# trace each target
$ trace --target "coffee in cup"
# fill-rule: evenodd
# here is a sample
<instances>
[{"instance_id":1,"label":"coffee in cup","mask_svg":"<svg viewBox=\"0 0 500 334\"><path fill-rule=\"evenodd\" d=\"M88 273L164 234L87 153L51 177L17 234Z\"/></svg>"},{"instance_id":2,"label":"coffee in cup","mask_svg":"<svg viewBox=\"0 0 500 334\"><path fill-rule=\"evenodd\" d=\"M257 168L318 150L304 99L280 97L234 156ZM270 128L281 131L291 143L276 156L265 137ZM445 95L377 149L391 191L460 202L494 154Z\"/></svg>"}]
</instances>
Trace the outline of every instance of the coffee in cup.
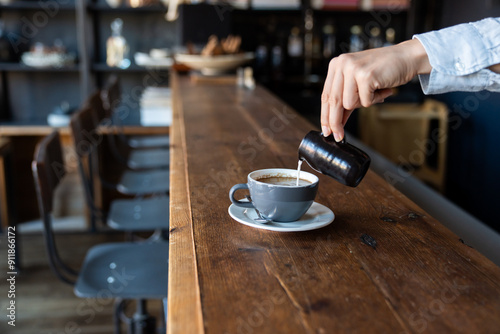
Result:
<instances>
[{"instance_id":1,"label":"coffee in cup","mask_svg":"<svg viewBox=\"0 0 500 334\"><path fill-rule=\"evenodd\" d=\"M238 184L232 187L229 193L229 196L232 203L237 206L257 209L265 218L280 222L296 221L304 215L313 203L317 192L319 181L318 177L311 173L301 171L297 186L297 180L298 170L292 169L272 168L274 169L264 169L255 171L248 174L247 183ZM248 189L250 193L251 202L247 202L235 199L235 195L236 191L241 189Z\"/></svg>"},{"instance_id":2,"label":"coffee in cup","mask_svg":"<svg viewBox=\"0 0 500 334\"><path fill-rule=\"evenodd\" d=\"M313 182L300 178L294 177L278 177L273 176L269 177L259 178L257 181L265 183L278 185L289 186L298 186L309 185Z\"/></svg>"}]
</instances>

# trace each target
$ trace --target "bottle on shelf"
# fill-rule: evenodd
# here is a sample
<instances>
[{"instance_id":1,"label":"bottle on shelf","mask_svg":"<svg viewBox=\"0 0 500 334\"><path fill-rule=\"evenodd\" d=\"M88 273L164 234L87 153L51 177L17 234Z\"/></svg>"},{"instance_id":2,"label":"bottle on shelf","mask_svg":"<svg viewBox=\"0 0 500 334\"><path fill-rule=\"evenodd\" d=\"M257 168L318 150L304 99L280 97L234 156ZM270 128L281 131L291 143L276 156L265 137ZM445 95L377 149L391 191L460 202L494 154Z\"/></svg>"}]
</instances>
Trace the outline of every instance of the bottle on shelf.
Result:
<instances>
[{"instance_id":1,"label":"bottle on shelf","mask_svg":"<svg viewBox=\"0 0 500 334\"><path fill-rule=\"evenodd\" d=\"M388 28L386 31L385 36L386 34L384 46L390 46L395 44L395 30L392 28Z\"/></svg>"},{"instance_id":2,"label":"bottle on shelf","mask_svg":"<svg viewBox=\"0 0 500 334\"><path fill-rule=\"evenodd\" d=\"M370 48L378 48L383 46L383 40L382 40L380 28L376 27L374 27L370 30L369 47Z\"/></svg>"},{"instance_id":3,"label":"bottle on shelf","mask_svg":"<svg viewBox=\"0 0 500 334\"><path fill-rule=\"evenodd\" d=\"M279 45L281 44L277 44L272 47L271 52L271 66L272 80L279 81L283 79L283 69L284 63L283 48Z\"/></svg>"},{"instance_id":4,"label":"bottle on shelf","mask_svg":"<svg viewBox=\"0 0 500 334\"><path fill-rule=\"evenodd\" d=\"M128 58L128 45L126 40L122 35L123 21L119 18L112 21L111 26L112 34L108 39L106 45L106 50L107 54L106 61L107 65L111 67L128 68L130 65L130 61Z\"/></svg>"},{"instance_id":5,"label":"bottle on shelf","mask_svg":"<svg viewBox=\"0 0 500 334\"><path fill-rule=\"evenodd\" d=\"M255 58L256 67L259 68L264 68L267 66L268 56L268 47L264 44L260 44L256 49L255 55L256 59Z\"/></svg>"},{"instance_id":6,"label":"bottle on shelf","mask_svg":"<svg viewBox=\"0 0 500 334\"><path fill-rule=\"evenodd\" d=\"M362 30L361 26L357 25L355 25L351 27L350 32L351 32L349 48L349 52L355 52L362 51L364 48L364 44L361 36Z\"/></svg>"},{"instance_id":7,"label":"bottle on shelf","mask_svg":"<svg viewBox=\"0 0 500 334\"><path fill-rule=\"evenodd\" d=\"M298 57L302 56L303 52L303 43L302 39L300 35L300 29L297 27L292 27L290 35L288 39L288 55L291 57Z\"/></svg>"},{"instance_id":8,"label":"bottle on shelf","mask_svg":"<svg viewBox=\"0 0 500 334\"><path fill-rule=\"evenodd\" d=\"M11 62L16 60L15 54L11 44L9 40L4 32L4 23L1 19L0 22L0 62Z\"/></svg>"},{"instance_id":9,"label":"bottle on shelf","mask_svg":"<svg viewBox=\"0 0 500 334\"><path fill-rule=\"evenodd\" d=\"M323 32L323 57L327 59L328 59L332 58L335 54L336 48L336 39L335 28L333 24L331 23L326 23L328 24L324 25L322 30Z\"/></svg>"}]
</instances>

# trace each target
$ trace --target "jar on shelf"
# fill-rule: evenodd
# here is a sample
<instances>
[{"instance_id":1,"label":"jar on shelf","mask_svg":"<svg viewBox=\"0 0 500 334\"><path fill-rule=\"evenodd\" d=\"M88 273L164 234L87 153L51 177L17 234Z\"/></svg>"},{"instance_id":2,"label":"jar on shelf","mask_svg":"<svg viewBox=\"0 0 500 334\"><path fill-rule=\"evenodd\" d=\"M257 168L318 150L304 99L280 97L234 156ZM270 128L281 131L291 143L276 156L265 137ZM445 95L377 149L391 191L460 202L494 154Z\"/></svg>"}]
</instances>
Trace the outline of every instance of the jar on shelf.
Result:
<instances>
[{"instance_id":1,"label":"jar on shelf","mask_svg":"<svg viewBox=\"0 0 500 334\"><path fill-rule=\"evenodd\" d=\"M129 50L127 42L122 35L123 21L119 18L112 21L111 26L112 34L108 39L106 45L106 50L107 54L106 61L107 65L111 67L128 68L130 65L130 61L128 58L128 52Z\"/></svg>"}]
</instances>

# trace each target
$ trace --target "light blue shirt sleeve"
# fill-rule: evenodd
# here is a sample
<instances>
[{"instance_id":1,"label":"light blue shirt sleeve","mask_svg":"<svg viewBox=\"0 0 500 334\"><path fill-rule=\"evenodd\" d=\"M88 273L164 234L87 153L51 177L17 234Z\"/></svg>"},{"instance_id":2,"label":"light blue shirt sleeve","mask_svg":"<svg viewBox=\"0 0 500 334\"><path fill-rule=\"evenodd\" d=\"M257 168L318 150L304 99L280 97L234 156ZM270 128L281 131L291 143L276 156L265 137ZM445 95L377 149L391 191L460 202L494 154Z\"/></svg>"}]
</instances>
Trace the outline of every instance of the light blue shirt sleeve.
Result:
<instances>
[{"instance_id":1,"label":"light blue shirt sleeve","mask_svg":"<svg viewBox=\"0 0 500 334\"><path fill-rule=\"evenodd\" d=\"M430 74L418 75L424 94L436 94L454 91L475 91L486 90L500 92L500 75L488 69L489 66L500 63L500 18L487 18L480 21L458 25L443 29L412 36L421 42L427 53L432 69Z\"/></svg>"}]
</instances>

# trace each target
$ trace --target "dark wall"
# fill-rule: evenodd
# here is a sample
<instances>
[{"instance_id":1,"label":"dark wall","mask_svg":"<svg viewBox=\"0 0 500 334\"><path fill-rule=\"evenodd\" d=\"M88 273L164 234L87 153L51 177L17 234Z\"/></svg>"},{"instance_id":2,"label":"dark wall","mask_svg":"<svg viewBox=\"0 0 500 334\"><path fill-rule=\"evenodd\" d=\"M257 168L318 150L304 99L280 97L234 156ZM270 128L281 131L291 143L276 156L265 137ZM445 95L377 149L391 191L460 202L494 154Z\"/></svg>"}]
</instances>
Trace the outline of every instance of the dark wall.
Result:
<instances>
[{"instance_id":1,"label":"dark wall","mask_svg":"<svg viewBox=\"0 0 500 334\"><path fill-rule=\"evenodd\" d=\"M485 92L473 93L458 92L432 96L444 102L448 105L450 112L447 185L446 196L469 212L498 231L500 231L500 219L497 211L500 203L500 93ZM488 17L500 16L500 1L494 0L481 0L477 1L459 0L444 0L438 27L446 27L457 24L476 21Z\"/></svg>"}]
</instances>

